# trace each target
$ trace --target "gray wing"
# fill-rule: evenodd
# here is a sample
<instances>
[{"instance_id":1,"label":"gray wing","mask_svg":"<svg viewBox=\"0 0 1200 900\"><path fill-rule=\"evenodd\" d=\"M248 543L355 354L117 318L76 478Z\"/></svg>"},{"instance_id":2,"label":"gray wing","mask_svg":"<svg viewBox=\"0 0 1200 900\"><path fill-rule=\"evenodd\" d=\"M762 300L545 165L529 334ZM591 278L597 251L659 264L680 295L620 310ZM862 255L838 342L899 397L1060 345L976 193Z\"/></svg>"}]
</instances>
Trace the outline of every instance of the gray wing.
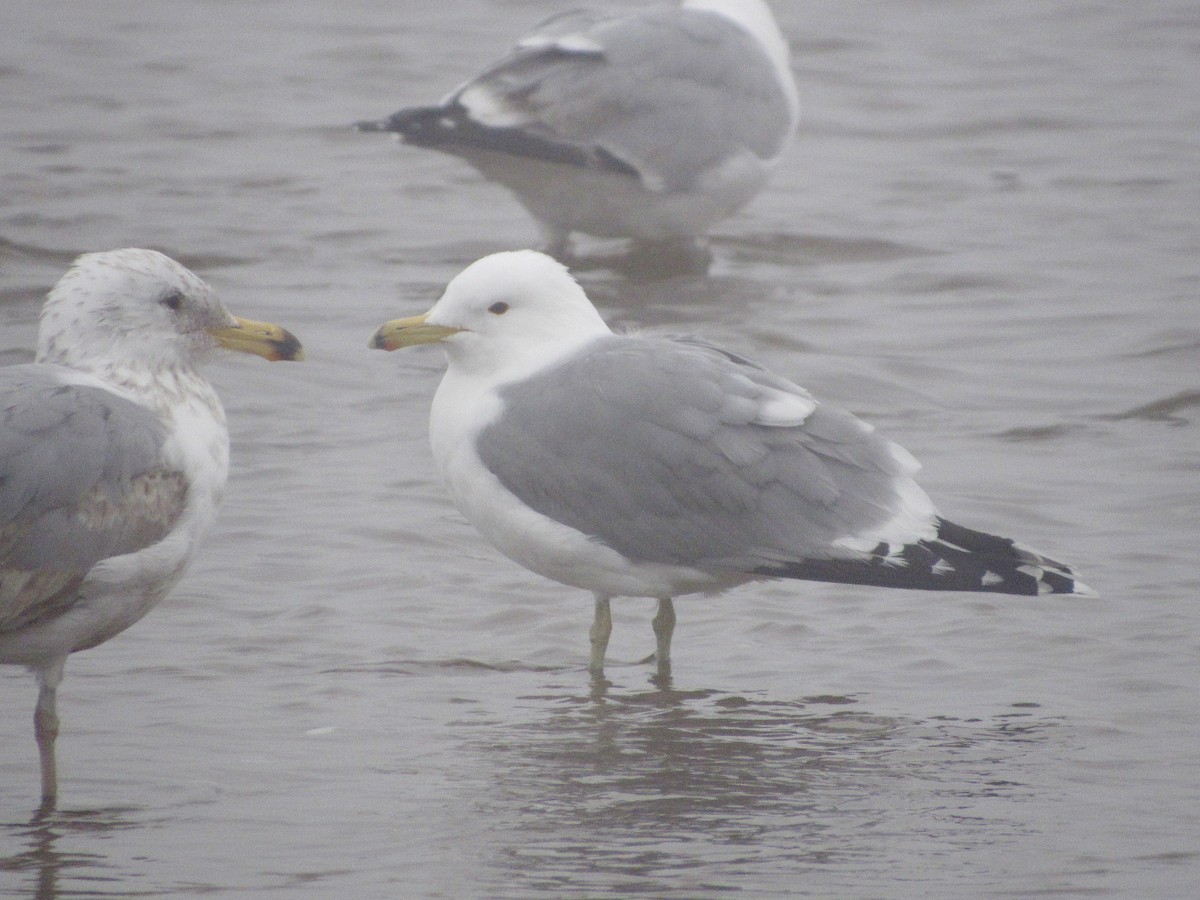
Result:
<instances>
[{"instance_id":1,"label":"gray wing","mask_svg":"<svg viewBox=\"0 0 1200 900\"><path fill-rule=\"evenodd\" d=\"M524 39L513 53L452 95L476 123L498 128L495 138L518 150L558 161L621 169L637 175L652 189L675 190L689 187L706 168L748 150L763 160L777 156L791 132L791 111L770 59L751 35L719 15L691 10L658 10L631 17L602 19L576 14L552 18Z\"/></svg>"},{"instance_id":2,"label":"gray wing","mask_svg":"<svg viewBox=\"0 0 1200 900\"><path fill-rule=\"evenodd\" d=\"M104 558L138 550L162 539L175 524L186 503L187 483L182 473L164 468L159 457L166 433L164 424L148 410L98 387L63 384L52 366L36 364L0 368L0 631L10 631L57 612L73 601L73 592L92 567Z\"/></svg>"},{"instance_id":3,"label":"gray wing","mask_svg":"<svg viewBox=\"0 0 1200 900\"><path fill-rule=\"evenodd\" d=\"M631 559L750 572L784 562L848 555L832 542L864 533L892 519L903 500L899 488L912 474L911 458L847 412L815 403L804 390L740 357L696 341L615 336L602 338L561 364L502 390L504 413L482 431L477 443L481 460L507 488L529 506L608 545ZM787 415L791 397L796 423L781 422L778 407Z\"/></svg>"}]
</instances>

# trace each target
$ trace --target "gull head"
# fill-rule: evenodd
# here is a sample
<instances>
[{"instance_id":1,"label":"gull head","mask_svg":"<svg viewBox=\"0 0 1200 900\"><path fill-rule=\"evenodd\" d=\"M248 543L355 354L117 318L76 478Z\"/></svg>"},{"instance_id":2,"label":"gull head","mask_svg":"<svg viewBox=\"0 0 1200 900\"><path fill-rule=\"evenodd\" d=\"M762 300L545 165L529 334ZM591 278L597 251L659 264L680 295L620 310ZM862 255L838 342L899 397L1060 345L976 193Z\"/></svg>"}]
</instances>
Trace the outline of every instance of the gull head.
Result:
<instances>
[{"instance_id":1,"label":"gull head","mask_svg":"<svg viewBox=\"0 0 1200 900\"><path fill-rule=\"evenodd\" d=\"M536 361L540 367L598 336L612 333L565 266L545 254L530 250L497 253L476 261L451 280L441 298L426 314L386 322L371 336L370 347L389 351L419 344L438 343L443 346L452 365L496 374L513 367L525 368L524 363Z\"/></svg>"},{"instance_id":2,"label":"gull head","mask_svg":"<svg viewBox=\"0 0 1200 900\"><path fill-rule=\"evenodd\" d=\"M222 305L205 282L176 261L153 250L125 249L85 254L79 257L47 295L40 319L37 360L103 373L117 367L139 369L190 368L220 347L253 354L272 360L302 360L304 351L296 337L278 326L235 317Z\"/></svg>"}]
</instances>

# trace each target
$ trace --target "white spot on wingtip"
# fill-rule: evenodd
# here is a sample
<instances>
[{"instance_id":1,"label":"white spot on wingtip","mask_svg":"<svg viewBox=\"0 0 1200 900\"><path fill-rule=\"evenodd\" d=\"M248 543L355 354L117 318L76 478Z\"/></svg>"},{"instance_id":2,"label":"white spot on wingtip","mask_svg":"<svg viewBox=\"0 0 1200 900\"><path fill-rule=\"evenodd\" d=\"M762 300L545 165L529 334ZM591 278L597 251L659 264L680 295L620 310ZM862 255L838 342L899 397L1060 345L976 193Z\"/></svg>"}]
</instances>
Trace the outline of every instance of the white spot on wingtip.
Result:
<instances>
[{"instance_id":1,"label":"white spot on wingtip","mask_svg":"<svg viewBox=\"0 0 1200 900\"><path fill-rule=\"evenodd\" d=\"M988 586L996 584L1000 584L1004 581L1003 577L996 573L991 571L986 571L981 582L984 586Z\"/></svg>"}]
</instances>

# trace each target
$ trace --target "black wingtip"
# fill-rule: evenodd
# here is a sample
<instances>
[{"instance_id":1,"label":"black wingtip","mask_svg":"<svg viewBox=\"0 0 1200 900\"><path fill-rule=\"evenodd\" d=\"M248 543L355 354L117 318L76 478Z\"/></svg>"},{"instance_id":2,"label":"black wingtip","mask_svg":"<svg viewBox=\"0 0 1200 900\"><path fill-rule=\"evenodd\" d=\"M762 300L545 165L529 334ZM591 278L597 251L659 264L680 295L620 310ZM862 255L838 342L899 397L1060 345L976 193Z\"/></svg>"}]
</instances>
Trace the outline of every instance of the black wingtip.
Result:
<instances>
[{"instance_id":1,"label":"black wingtip","mask_svg":"<svg viewBox=\"0 0 1200 900\"><path fill-rule=\"evenodd\" d=\"M352 127L359 132L387 132L393 130L389 126L390 119L379 119L377 120L366 120L355 122Z\"/></svg>"},{"instance_id":2,"label":"black wingtip","mask_svg":"<svg viewBox=\"0 0 1200 900\"><path fill-rule=\"evenodd\" d=\"M462 105L453 102L443 105L403 108L385 119L360 121L354 127L361 132L386 132L398 134L405 144L464 155L479 151L486 151L551 163L608 172L638 179L639 173L635 168L602 147L584 146L558 141L544 135L518 127L490 126L477 121Z\"/></svg>"},{"instance_id":3,"label":"black wingtip","mask_svg":"<svg viewBox=\"0 0 1200 900\"><path fill-rule=\"evenodd\" d=\"M961 526L939 518L936 541L921 542L930 551L952 565L968 567L982 572L982 585L978 590L1018 594L1073 594L1096 597L1097 593L1079 580L1071 567L1007 539Z\"/></svg>"},{"instance_id":4,"label":"black wingtip","mask_svg":"<svg viewBox=\"0 0 1200 900\"><path fill-rule=\"evenodd\" d=\"M999 593L1027 596L1046 594L1071 594L1098 598L1098 593L1078 580L1070 567L1021 546L1009 539L970 529L939 518L935 538L899 547L882 543L864 558L808 559L758 569L755 573L768 576L906 589Z\"/></svg>"},{"instance_id":5,"label":"black wingtip","mask_svg":"<svg viewBox=\"0 0 1200 900\"><path fill-rule=\"evenodd\" d=\"M450 110L439 106L404 108L383 119L365 120L354 123L354 128L361 132L377 133L382 132L399 134L408 142L434 144L446 140L445 135L454 130L449 117Z\"/></svg>"}]
</instances>

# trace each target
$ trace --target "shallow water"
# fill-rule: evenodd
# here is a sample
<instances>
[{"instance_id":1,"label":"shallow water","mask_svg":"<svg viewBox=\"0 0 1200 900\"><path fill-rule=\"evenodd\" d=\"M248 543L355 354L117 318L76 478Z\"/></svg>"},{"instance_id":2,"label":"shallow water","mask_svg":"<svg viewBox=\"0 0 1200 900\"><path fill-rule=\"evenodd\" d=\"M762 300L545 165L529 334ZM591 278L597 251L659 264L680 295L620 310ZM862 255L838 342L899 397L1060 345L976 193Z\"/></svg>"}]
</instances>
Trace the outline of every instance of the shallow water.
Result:
<instances>
[{"instance_id":1,"label":"shallow water","mask_svg":"<svg viewBox=\"0 0 1200 900\"><path fill-rule=\"evenodd\" d=\"M351 131L347 123L441 96L523 28L561 7L551 0L303 3L73 2L69 20L33 3L10 5L0 37L0 362L28 360L41 297L77 252L130 245L157 246L202 273L238 314L284 322L307 342L303 367L227 358L209 369L229 410L235 461L223 514L189 574L164 605L121 637L72 659L60 694L62 811L37 825L32 678L12 667L0 672L0 896L613 897L1195 896L1200 890L1200 573L1200 305L1200 144L1200 14L1193 3L775 2L792 45L807 118L769 191L714 235L709 274L660 278L596 265L580 276L611 323L697 332L751 355L876 423L924 462L923 482L949 518L1007 535L1078 565L1103 598L1024 599L776 583L745 587L716 600L681 600L670 687L650 682L650 602L618 602L607 684L592 684L586 671L589 598L526 573L487 547L451 508L433 474L424 427L442 362L436 351L368 353L365 340L383 319L424 310L459 269L486 252L536 243L537 230L512 199L456 162Z\"/></svg>"}]
</instances>

